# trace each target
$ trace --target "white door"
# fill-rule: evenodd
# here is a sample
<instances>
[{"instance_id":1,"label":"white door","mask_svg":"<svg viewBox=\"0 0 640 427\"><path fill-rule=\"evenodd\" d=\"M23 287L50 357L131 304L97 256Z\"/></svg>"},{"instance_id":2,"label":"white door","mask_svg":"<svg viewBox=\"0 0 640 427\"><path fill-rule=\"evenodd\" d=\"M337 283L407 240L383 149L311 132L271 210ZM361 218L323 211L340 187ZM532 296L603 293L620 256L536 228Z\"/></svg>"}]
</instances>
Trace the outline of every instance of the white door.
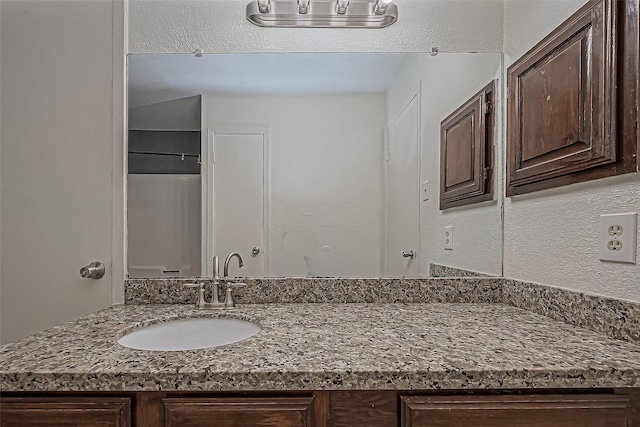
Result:
<instances>
[{"instance_id":1,"label":"white door","mask_svg":"<svg viewBox=\"0 0 640 427\"><path fill-rule=\"evenodd\" d=\"M265 206L264 199L265 177L264 168L265 134L214 133L214 168L213 191L214 253L220 258L220 269L226 256L232 252L238 252L244 260L244 267L239 270L235 258L230 265L229 276L264 277L265 245L264 218Z\"/></svg>"},{"instance_id":2,"label":"white door","mask_svg":"<svg viewBox=\"0 0 640 427\"><path fill-rule=\"evenodd\" d=\"M416 95L390 126L387 130L387 209L385 265L385 276L390 277L408 276L415 277L419 274L419 261L417 255L419 240L419 167L418 145L419 121L418 97ZM403 257L403 252L416 252L415 258Z\"/></svg>"},{"instance_id":3,"label":"white door","mask_svg":"<svg viewBox=\"0 0 640 427\"><path fill-rule=\"evenodd\" d=\"M1 211L2 243L1 254L1 338L4 343L108 306L112 304L112 194L112 172L120 173L113 165L114 136L121 116L123 107L114 103L114 82L124 78L114 73L114 64L125 60L122 49L114 51L114 41L124 35L113 35L115 4L109 1L54 1L0 2L2 66L1 75L2 96ZM93 261L101 261L106 267L106 275L98 280L80 278L79 269Z\"/></svg>"}]
</instances>

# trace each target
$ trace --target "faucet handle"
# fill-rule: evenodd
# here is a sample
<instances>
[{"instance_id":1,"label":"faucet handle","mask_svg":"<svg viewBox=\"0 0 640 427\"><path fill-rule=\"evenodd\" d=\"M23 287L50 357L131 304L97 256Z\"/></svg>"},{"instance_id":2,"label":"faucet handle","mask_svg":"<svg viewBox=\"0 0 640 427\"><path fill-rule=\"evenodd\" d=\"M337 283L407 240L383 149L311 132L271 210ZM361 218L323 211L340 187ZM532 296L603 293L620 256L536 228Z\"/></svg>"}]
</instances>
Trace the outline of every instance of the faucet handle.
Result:
<instances>
[{"instance_id":1,"label":"faucet handle","mask_svg":"<svg viewBox=\"0 0 640 427\"><path fill-rule=\"evenodd\" d=\"M244 287L248 285L245 283L227 283L225 304L225 308L234 308L235 306L235 302L233 298L233 289L235 288Z\"/></svg>"},{"instance_id":2,"label":"faucet handle","mask_svg":"<svg viewBox=\"0 0 640 427\"><path fill-rule=\"evenodd\" d=\"M229 288L236 288L245 287L248 285L245 283L227 283L227 285L225 285Z\"/></svg>"},{"instance_id":3,"label":"faucet handle","mask_svg":"<svg viewBox=\"0 0 640 427\"><path fill-rule=\"evenodd\" d=\"M187 283L182 285L188 288L197 288L199 289L197 298L196 299L195 304L196 308L200 308L204 307L205 301L205 284L206 283L203 282L199 283Z\"/></svg>"},{"instance_id":4,"label":"faucet handle","mask_svg":"<svg viewBox=\"0 0 640 427\"><path fill-rule=\"evenodd\" d=\"M186 283L182 285L188 288L204 288L205 284L203 282L201 283Z\"/></svg>"}]
</instances>

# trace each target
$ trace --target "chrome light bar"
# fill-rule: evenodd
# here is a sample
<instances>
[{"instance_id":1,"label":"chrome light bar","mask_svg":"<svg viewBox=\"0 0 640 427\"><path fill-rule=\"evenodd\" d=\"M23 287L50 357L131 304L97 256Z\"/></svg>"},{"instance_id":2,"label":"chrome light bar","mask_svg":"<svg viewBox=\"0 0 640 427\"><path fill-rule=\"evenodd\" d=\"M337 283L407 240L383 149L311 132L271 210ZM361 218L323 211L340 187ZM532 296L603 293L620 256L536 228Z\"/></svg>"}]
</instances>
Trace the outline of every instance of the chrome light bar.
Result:
<instances>
[{"instance_id":1,"label":"chrome light bar","mask_svg":"<svg viewBox=\"0 0 640 427\"><path fill-rule=\"evenodd\" d=\"M263 27L312 28L383 28L391 25L398 20L398 10L396 5L385 0L380 0L369 2L351 2L343 0L333 1L282 1L258 0L248 4L246 10L246 17L251 23Z\"/></svg>"}]
</instances>

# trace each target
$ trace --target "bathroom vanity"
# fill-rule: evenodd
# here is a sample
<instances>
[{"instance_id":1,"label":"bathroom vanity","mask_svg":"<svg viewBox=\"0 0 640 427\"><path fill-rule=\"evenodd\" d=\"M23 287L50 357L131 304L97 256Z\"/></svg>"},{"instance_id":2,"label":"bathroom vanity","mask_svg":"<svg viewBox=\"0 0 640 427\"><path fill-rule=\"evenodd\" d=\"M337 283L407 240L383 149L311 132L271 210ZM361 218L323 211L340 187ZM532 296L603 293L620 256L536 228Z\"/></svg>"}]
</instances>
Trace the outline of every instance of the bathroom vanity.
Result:
<instances>
[{"instance_id":1,"label":"bathroom vanity","mask_svg":"<svg viewBox=\"0 0 640 427\"><path fill-rule=\"evenodd\" d=\"M317 391L312 393L296 393L227 395L223 394L123 393L116 397L93 395L58 397L35 397L5 398L2 405L3 425L37 426L48 425L82 426L93 425L121 427L128 426L274 426L283 427L338 426L345 427L368 426L372 427L471 426L539 426L628 427L638 425L638 397L625 394L616 394L606 391L596 394L577 391L560 394L514 394L510 392L503 394L472 393L435 395L420 391L397 392L391 391Z\"/></svg>"},{"instance_id":2,"label":"bathroom vanity","mask_svg":"<svg viewBox=\"0 0 640 427\"><path fill-rule=\"evenodd\" d=\"M416 279L373 284L366 281L314 280L319 295L329 298L338 295L355 300L369 294L370 302L318 303L313 293L289 294L289 303L242 304L229 311L196 310L191 304L135 304L134 294L157 303L157 298L166 298L165 283L135 285L136 291L129 291L129 304L112 307L1 347L0 382L2 389L2 426L60 425L149 426L417 426L579 426L636 427L640 425L640 350L634 329L638 318L638 305L584 296L569 304L554 290L526 288L498 278ZM262 330L247 340L214 348L173 352L135 350L118 345L117 339L127 332L154 323L193 317L229 317L254 322ZM582 311L581 327L540 315L541 294L567 307L563 316ZM252 290L283 296L274 283L253 283L238 299L250 300ZM583 310L591 304L602 328L586 324ZM622 322L618 332L605 333L606 328L617 329L614 318ZM612 338L617 334L628 335L626 340ZM564 291L566 299L580 296Z\"/></svg>"}]
</instances>

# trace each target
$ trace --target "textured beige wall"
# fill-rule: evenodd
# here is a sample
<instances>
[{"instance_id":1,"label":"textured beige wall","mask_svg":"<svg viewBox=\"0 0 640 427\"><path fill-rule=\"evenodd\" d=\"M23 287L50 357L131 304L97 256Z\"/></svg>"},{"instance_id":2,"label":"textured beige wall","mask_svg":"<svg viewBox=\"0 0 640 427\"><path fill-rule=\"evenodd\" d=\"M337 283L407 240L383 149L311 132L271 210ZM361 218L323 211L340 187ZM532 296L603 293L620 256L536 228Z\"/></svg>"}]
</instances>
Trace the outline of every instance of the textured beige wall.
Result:
<instances>
[{"instance_id":1,"label":"textured beige wall","mask_svg":"<svg viewBox=\"0 0 640 427\"><path fill-rule=\"evenodd\" d=\"M640 301L640 264L605 263L598 260L597 244L599 215L603 214L640 211L640 174L635 173L624 176L609 178L507 198L505 204L505 224L504 273L506 277L536 282L563 288L636 301ZM506 0L504 10L505 30L504 37L505 63L507 67L583 5L586 1L534 1Z\"/></svg>"},{"instance_id":2,"label":"textured beige wall","mask_svg":"<svg viewBox=\"0 0 640 427\"><path fill-rule=\"evenodd\" d=\"M396 0L399 10L399 21L386 29L264 29L251 24L245 19L246 0L129 0L129 53L192 53L199 47L205 53L298 52L429 52L434 45L444 52L500 52L502 48L502 2L495 0L458 0L452 1Z\"/></svg>"}]
</instances>

